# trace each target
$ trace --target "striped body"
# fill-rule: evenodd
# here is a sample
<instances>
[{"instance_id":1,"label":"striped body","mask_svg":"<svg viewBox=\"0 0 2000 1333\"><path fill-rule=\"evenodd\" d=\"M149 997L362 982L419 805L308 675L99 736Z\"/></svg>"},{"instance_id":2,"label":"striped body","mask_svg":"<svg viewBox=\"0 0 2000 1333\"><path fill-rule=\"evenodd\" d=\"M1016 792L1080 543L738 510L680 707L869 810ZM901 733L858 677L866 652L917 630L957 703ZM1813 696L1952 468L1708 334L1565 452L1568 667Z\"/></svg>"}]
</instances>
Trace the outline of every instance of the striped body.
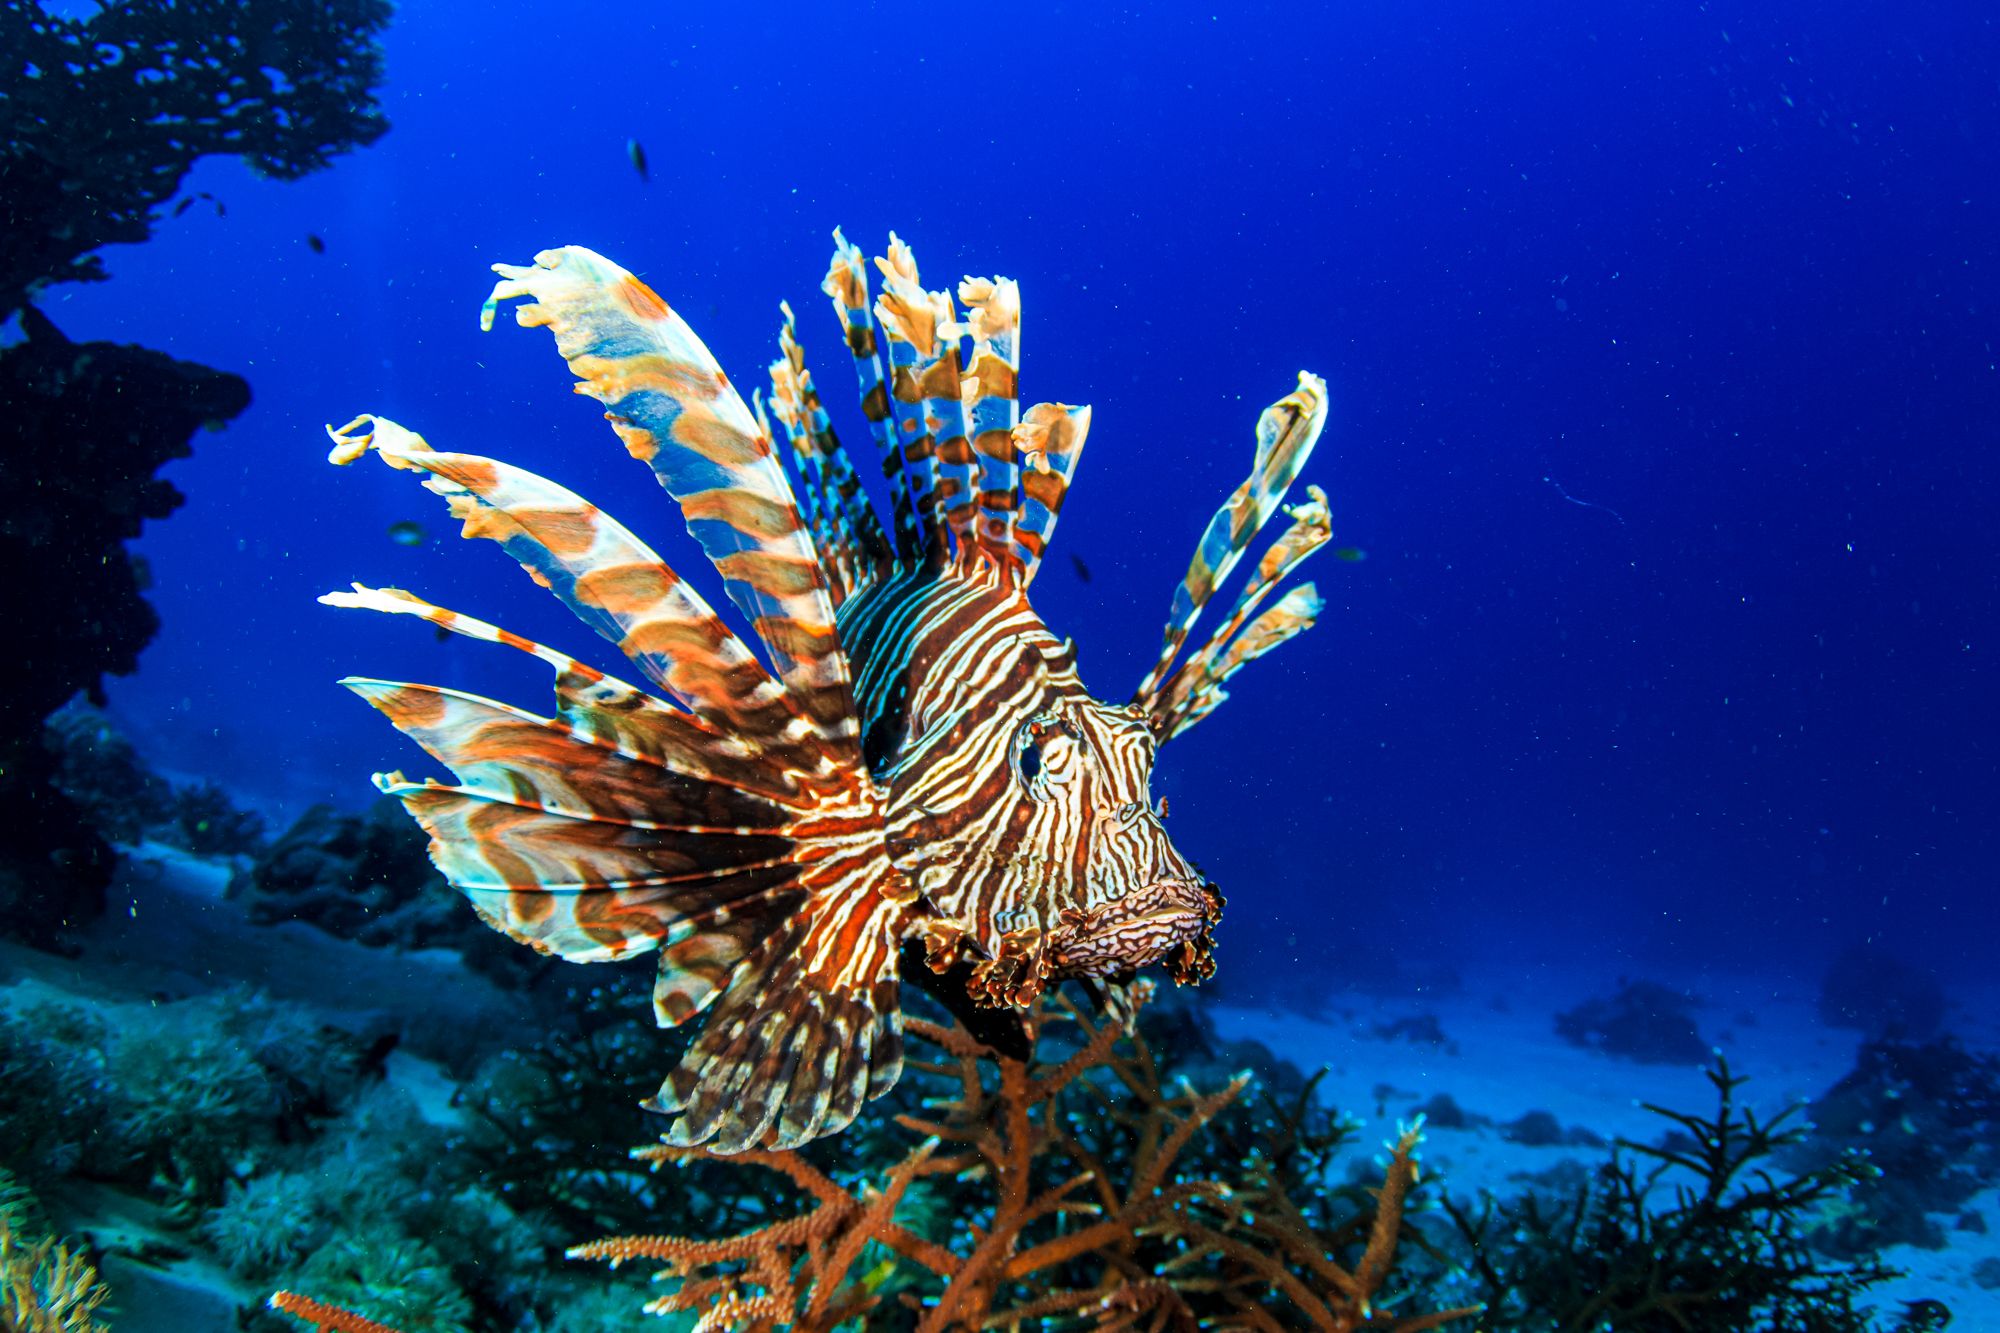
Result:
<instances>
[{"instance_id":1,"label":"striped body","mask_svg":"<svg viewBox=\"0 0 2000 1333\"><path fill-rule=\"evenodd\" d=\"M1157 744L1144 709L1104 704L1088 695L1076 673L1073 647L1049 633L1022 590L987 565L947 572L922 567L882 581L844 606L839 627L855 667L856 702L867 763L888 792L886 827L892 864L909 879L926 910L919 920L935 965L962 951L986 963L974 972L982 997L992 1003L1024 1004L1050 977L1126 975L1176 949L1176 970L1191 976L1207 968L1208 928L1222 904L1170 842L1148 789ZM1146 890L1144 922L1116 909Z\"/></svg>"},{"instance_id":2,"label":"striped body","mask_svg":"<svg viewBox=\"0 0 2000 1333\"><path fill-rule=\"evenodd\" d=\"M515 299L517 323L549 329L584 393L671 496L752 634L742 637L635 533L559 484L477 455L440 451L393 422L365 415L330 433L336 464L371 454L425 479L471 536L493 541L625 656L644 683L626 683L561 652L391 588L329 594L327 603L404 615L536 656L555 672L555 712L543 716L449 688L360 678L344 682L452 772L454 781L377 775L430 833L432 860L486 921L534 949L584 963L656 953L655 1017L664 1026L702 1017L702 1032L650 1105L677 1115L670 1138L725 1150L792 1145L841 1128L900 1075L905 972L954 1004L1006 1012L1072 976L1112 985L1161 960L1181 982L1206 977L1221 899L1170 843L1147 788L1157 745L1211 712L1237 669L1311 623L1319 603L1308 584L1252 617L1276 583L1331 535L1318 490L1263 559L1215 636L1175 668L1195 619L1282 498L1321 430L1325 390L1312 376L1260 418L1253 473L1217 513L1173 601L1161 657L1129 704L1104 704L1083 690L1070 645L1048 632L1028 599L1091 423L1088 408L1019 404L1020 299L1009 279L967 279L953 296L923 289L911 250L893 235L873 305L860 252L837 236L827 281L892 506L878 519L817 388L788 306L769 380L781 447L760 395L746 404L695 333L656 293L607 259L576 246L542 253L533 266L503 266L481 322Z\"/></svg>"}]
</instances>

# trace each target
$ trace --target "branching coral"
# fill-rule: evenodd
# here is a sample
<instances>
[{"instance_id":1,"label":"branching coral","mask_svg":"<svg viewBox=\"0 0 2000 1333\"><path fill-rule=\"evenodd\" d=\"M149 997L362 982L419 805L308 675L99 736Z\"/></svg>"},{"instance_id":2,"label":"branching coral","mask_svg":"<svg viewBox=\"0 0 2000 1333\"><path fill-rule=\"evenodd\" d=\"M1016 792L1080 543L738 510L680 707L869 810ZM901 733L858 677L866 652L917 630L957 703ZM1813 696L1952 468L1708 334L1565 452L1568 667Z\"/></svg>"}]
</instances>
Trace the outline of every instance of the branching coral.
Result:
<instances>
[{"instance_id":1,"label":"branching coral","mask_svg":"<svg viewBox=\"0 0 2000 1333\"><path fill-rule=\"evenodd\" d=\"M1469 1250L1469 1267L1490 1304L1488 1327L1498 1330L1630 1330L1635 1333L1721 1333L1748 1328L1800 1329L1818 1333L1850 1333L1871 1327L1854 1298L1892 1274L1878 1266L1831 1264L1809 1252L1803 1225L1812 1210L1873 1174L1873 1168L1852 1157L1801 1175L1774 1175L1771 1158L1801 1140L1804 1131L1784 1126L1797 1105L1765 1121L1735 1099L1743 1080L1720 1062L1709 1074L1720 1104L1712 1118L1647 1106L1678 1128L1657 1146L1621 1142L1621 1151L1565 1200L1527 1194L1504 1205L1445 1203ZM1671 1182L1672 1203L1661 1206L1653 1196Z\"/></svg>"},{"instance_id":2,"label":"branching coral","mask_svg":"<svg viewBox=\"0 0 2000 1333\"><path fill-rule=\"evenodd\" d=\"M938 1048L938 1058L910 1060L913 1072L956 1083L956 1091L897 1121L922 1138L876 1187L850 1191L793 1152L753 1152L732 1157L783 1175L815 1202L811 1210L720 1241L661 1235L612 1238L572 1249L574 1258L661 1261L678 1288L647 1306L651 1311L701 1310L700 1328L827 1330L877 1309L888 1274L881 1264L858 1279L851 1273L869 1243L925 1276L926 1297L905 1291L902 1301L919 1330L1040 1327L1049 1320L1088 1321L1103 1329L1281 1328L1422 1330L1469 1315L1472 1309L1398 1318L1376 1305L1391 1276L1408 1191L1417 1183L1415 1127L1400 1136L1374 1199L1334 1234L1314 1224L1284 1187L1292 1182L1284 1165L1259 1152L1238 1163L1234 1179L1193 1175L1182 1168L1187 1146L1245 1091L1246 1075L1211 1093L1163 1089L1149 1050L1112 1022L1094 1023L1064 1001L1033 1013L1035 1031L1067 1023L1081 1040L1059 1061L1017 1060L994 1054L961 1029L912 1019L909 1031ZM899 1223L897 1210L914 1181L951 1178L978 1194L962 1231L940 1240ZM707 1150L661 1145L635 1154L655 1164L706 1161ZM1081 1125L1113 1125L1118 1142L1088 1136Z\"/></svg>"},{"instance_id":3,"label":"branching coral","mask_svg":"<svg viewBox=\"0 0 2000 1333\"><path fill-rule=\"evenodd\" d=\"M278 1291L269 1298L269 1307L291 1315L314 1326L320 1333L398 1333L394 1329L348 1311L290 1291Z\"/></svg>"},{"instance_id":4,"label":"branching coral","mask_svg":"<svg viewBox=\"0 0 2000 1333\"><path fill-rule=\"evenodd\" d=\"M0 1326L12 1333L106 1333L106 1325L93 1316L109 1298L109 1291L98 1278L96 1270L84 1255L50 1236L31 1243L17 1233L12 1210L0 1209Z\"/></svg>"}]
</instances>

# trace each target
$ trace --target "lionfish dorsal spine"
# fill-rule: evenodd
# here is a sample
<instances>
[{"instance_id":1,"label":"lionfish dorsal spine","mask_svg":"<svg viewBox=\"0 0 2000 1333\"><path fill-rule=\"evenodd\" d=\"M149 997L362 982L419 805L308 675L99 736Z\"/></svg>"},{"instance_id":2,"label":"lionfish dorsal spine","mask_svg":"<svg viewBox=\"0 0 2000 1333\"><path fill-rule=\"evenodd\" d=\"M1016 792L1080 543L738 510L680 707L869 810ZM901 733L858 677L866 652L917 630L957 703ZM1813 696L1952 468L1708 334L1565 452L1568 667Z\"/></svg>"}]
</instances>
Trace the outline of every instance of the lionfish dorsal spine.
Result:
<instances>
[{"instance_id":1,"label":"lionfish dorsal spine","mask_svg":"<svg viewBox=\"0 0 2000 1333\"><path fill-rule=\"evenodd\" d=\"M966 277L958 286L958 296L968 312L964 327L972 340L974 350L966 369L962 390L977 467L977 513L970 537L982 553L996 565L1018 576L1025 563L1014 538L1020 479L1014 434L1020 419L1019 390L1021 310L1018 286L1011 279Z\"/></svg>"},{"instance_id":2,"label":"lionfish dorsal spine","mask_svg":"<svg viewBox=\"0 0 2000 1333\"><path fill-rule=\"evenodd\" d=\"M942 563L955 546L962 550L973 519L975 468L962 392L960 348L951 296L923 288L913 250L892 231L886 253L875 260L883 285L873 309L890 348L892 410L927 543L926 559Z\"/></svg>"},{"instance_id":3,"label":"lionfish dorsal spine","mask_svg":"<svg viewBox=\"0 0 2000 1333\"><path fill-rule=\"evenodd\" d=\"M1275 617L1231 656L1230 638L1242 621L1234 615L1182 671L1186 677L1176 685L1174 664L1203 609L1275 511L1321 435L1327 412L1327 388L1322 380L1302 370L1296 389L1260 414L1252 471L1213 515L1174 594L1159 655L1135 693L1133 702L1151 715L1155 731L1163 738L1185 729L1220 701L1220 682L1204 675L1229 660L1231 672L1310 625L1318 609L1317 595L1284 599L1266 615ZM1311 539L1311 524L1279 542L1287 551L1273 577L1281 577L1324 541ZM1244 597L1260 600L1269 589L1269 580L1255 579ZM1206 706L1191 714L1186 702L1205 689Z\"/></svg>"},{"instance_id":4,"label":"lionfish dorsal spine","mask_svg":"<svg viewBox=\"0 0 2000 1333\"><path fill-rule=\"evenodd\" d=\"M821 400L800 343L789 302L780 303L784 319L779 332L780 358L769 365L773 406L780 413L799 471L814 537L831 581L830 590L836 607L864 583L884 575L894 559L889 540Z\"/></svg>"},{"instance_id":5,"label":"lionfish dorsal spine","mask_svg":"<svg viewBox=\"0 0 2000 1333\"><path fill-rule=\"evenodd\" d=\"M714 728L734 734L791 738L797 732L819 739L816 723L697 591L624 526L572 492L535 474L483 456L435 450L419 435L386 418L365 415L330 433L336 461L351 461L371 451L398 469L424 474L426 488L443 497L466 537L493 540L587 625L613 644L655 685ZM842 757L837 749L820 743L813 769L828 769Z\"/></svg>"},{"instance_id":6,"label":"lionfish dorsal spine","mask_svg":"<svg viewBox=\"0 0 2000 1333\"><path fill-rule=\"evenodd\" d=\"M863 253L836 228L833 234L836 248L821 290L830 298L856 369L862 411L879 454L881 471L890 493L895 559L907 565L920 564L936 530L919 525L925 502L916 492L916 474L906 463L897 435L897 424L873 313Z\"/></svg>"}]
</instances>

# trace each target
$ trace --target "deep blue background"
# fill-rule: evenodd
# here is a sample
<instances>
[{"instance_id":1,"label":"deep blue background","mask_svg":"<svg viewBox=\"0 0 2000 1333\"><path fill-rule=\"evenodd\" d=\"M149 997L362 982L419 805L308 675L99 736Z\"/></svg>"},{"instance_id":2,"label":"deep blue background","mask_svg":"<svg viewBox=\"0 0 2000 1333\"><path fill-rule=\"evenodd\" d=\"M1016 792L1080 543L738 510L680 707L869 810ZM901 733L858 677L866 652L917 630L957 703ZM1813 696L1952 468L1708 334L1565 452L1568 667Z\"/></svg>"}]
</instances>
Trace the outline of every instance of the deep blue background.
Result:
<instances>
[{"instance_id":1,"label":"deep blue background","mask_svg":"<svg viewBox=\"0 0 2000 1333\"><path fill-rule=\"evenodd\" d=\"M664 498L569 385L544 333L475 329L488 263L575 241L620 259L686 313L739 382L756 382L789 297L830 402L848 408L848 370L818 285L835 223L874 255L892 226L912 242L932 284L998 270L1024 287L1026 398L1093 403L1096 426L1037 601L1101 695L1123 699L1152 657L1170 591L1214 505L1247 470L1256 413L1310 367L1333 386L1329 430L1305 476L1331 491L1338 535L1370 559L1310 567L1329 603L1323 625L1240 677L1233 702L1169 750L1156 789L1173 797L1177 838L1231 893L1222 963L1260 977L1296 960L1338 976L1432 955L1593 955L1802 969L1868 935L1949 972L1993 965L2000 582L1993 448L2000 423L2000 38L1979 7L1870 4L1545 6L1269 5L957 9L712 6L663 20L656 5L555 4L410 5L388 35L390 136L318 177L287 187L215 162L188 182L227 201L226 218L199 208L110 259L114 282L52 293L47 307L72 336L141 341L249 376L255 408L171 471L191 502L145 538L166 631L113 698L156 759L283 803L367 800L366 772L423 759L332 680L349 671L467 685L540 708L547 680L513 655L312 602L349 579L397 585L580 651L592 641L488 545L457 542L436 501L387 468L328 469L321 423L381 411L447 447L495 453L581 490L701 572ZM411 517L432 539L410 550L385 531ZM649 184L625 160L632 135L651 157Z\"/></svg>"}]
</instances>

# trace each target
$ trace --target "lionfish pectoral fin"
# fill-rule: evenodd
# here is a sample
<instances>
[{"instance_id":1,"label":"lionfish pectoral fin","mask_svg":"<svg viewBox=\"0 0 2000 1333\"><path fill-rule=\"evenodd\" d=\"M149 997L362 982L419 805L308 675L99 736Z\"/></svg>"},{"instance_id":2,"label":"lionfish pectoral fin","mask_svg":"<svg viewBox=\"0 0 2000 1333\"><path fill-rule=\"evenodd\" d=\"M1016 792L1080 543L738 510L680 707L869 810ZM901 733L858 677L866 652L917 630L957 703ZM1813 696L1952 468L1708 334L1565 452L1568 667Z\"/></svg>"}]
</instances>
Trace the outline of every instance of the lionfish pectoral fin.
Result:
<instances>
[{"instance_id":1,"label":"lionfish pectoral fin","mask_svg":"<svg viewBox=\"0 0 2000 1333\"><path fill-rule=\"evenodd\" d=\"M1033 1041L1023 1012L1013 1008L995 1008L979 1004L973 999L971 981L977 961L969 957L957 957L938 971L927 956L922 940L912 939L902 945L901 976L937 1000L975 1040L1007 1058L1026 1062L1032 1053Z\"/></svg>"},{"instance_id":2,"label":"lionfish pectoral fin","mask_svg":"<svg viewBox=\"0 0 2000 1333\"><path fill-rule=\"evenodd\" d=\"M725 977L692 975L689 958L670 949L662 954L662 994L679 997L691 981L714 1003L702 1033L647 1107L677 1114L668 1141L730 1154L754 1147L785 1149L846 1128L866 1100L888 1091L901 1075L903 1030L896 936L905 907L879 892L821 892L781 927L735 958ZM711 967L731 960L712 956L701 960Z\"/></svg>"},{"instance_id":3,"label":"lionfish pectoral fin","mask_svg":"<svg viewBox=\"0 0 2000 1333\"><path fill-rule=\"evenodd\" d=\"M1079 978L1078 983L1097 1014L1116 1024L1128 1035L1135 1031L1139 1009L1151 993L1151 983L1140 981L1133 971L1108 976Z\"/></svg>"}]
</instances>

